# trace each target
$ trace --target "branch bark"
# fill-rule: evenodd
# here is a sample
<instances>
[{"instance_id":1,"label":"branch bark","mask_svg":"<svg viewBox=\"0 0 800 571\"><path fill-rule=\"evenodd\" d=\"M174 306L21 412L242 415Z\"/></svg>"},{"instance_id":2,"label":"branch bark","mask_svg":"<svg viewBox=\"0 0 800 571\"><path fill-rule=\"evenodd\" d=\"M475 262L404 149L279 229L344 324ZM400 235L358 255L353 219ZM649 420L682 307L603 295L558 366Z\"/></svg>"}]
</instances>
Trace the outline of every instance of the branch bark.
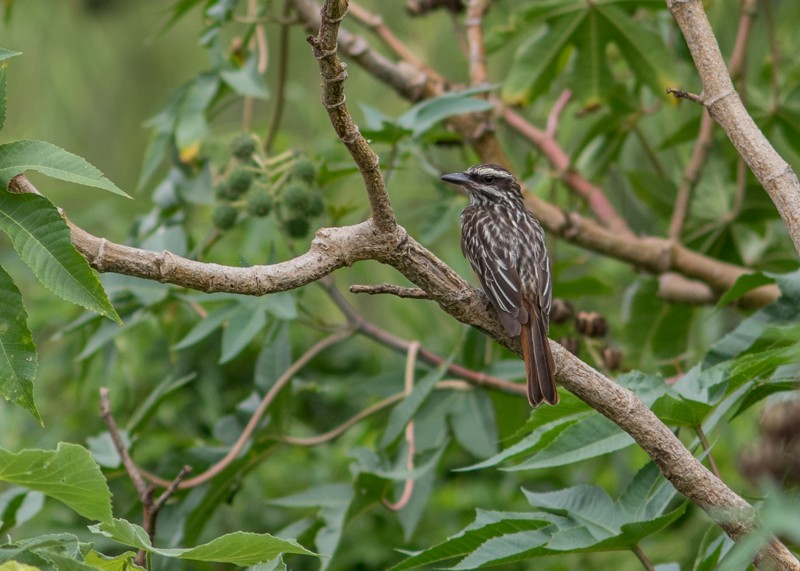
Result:
<instances>
[{"instance_id":1,"label":"branch bark","mask_svg":"<svg viewBox=\"0 0 800 571\"><path fill-rule=\"evenodd\" d=\"M792 168L775 150L747 112L734 86L724 62L714 34L700 0L667 0L666 4L681 29L701 79L703 87L701 97L703 104L711 116L721 127L770 197L783 221L799 254L800 252L800 182Z\"/></svg>"}]
</instances>

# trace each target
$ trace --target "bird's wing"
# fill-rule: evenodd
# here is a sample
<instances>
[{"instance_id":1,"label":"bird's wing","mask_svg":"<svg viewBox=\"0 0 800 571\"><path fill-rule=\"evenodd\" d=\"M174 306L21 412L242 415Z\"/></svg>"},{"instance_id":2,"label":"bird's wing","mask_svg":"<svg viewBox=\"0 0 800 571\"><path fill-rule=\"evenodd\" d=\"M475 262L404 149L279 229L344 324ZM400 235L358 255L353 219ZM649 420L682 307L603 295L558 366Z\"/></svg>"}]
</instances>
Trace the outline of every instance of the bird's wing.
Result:
<instances>
[{"instance_id":1,"label":"bird's wing","mask_svg":"<svg viewBox=\"0 0 800 571\"><path fill-rule=\"evenodd\" d=\"M514 336L520 335L521 324L528 321L528 313L524 306L521 291L521 280L516 268L511 262L507 253L500 250L497 246L497 241L488 236L483 225L476 225L476 232L469 237L462 238L462 251L477 275L485 293L496 310L508 334Z\"/></svg>"}]
</instances>

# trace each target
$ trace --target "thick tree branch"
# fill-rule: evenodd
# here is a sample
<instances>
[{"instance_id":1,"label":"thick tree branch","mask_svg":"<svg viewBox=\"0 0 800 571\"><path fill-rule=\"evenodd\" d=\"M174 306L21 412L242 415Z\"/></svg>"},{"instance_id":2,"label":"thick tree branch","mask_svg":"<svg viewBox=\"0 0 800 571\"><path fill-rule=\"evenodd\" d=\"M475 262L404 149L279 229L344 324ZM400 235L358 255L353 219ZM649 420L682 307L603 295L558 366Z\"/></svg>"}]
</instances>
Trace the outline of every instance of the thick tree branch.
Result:
<instances>
[{"instance_id":1,"label":"thick tree branch","mask_svg":"<svg viewBox=\"0 0 800 571\"><path fill-rule=\"evenodd\" d=\"M775 150L747 112L734 86L724 62L715 37L700 0L667 0L666 4L677 22L685 38L703 85L702 101L709 113L723 129L734 146L773 201L792 239L796 250L800 253L800 182L792 168Z\"/></svg>"}]
</instances>

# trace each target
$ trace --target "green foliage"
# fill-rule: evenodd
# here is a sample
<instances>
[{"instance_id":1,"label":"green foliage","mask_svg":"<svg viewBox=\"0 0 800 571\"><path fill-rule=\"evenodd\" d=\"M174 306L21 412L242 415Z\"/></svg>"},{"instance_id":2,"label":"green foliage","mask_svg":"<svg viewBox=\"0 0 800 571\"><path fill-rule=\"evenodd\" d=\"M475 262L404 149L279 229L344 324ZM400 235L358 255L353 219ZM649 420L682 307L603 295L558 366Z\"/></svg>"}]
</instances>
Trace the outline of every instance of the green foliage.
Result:
<instances>
[{"instance_id":1,"label":"green foliage","mask_svg":"<svg viewBox=\"0 0 800 571\"><path fill-rule=\"evenodd\" d=\"M68 228L56 208L42 196L0 195L0 223L19 253L4 253L0 298L0 394L18 405L0 413L0 533L0 568L131 569L135 549L147 550L150 568L244 566L260 569L505 568L638 570L645 554L657 569L742 569L770 533L796 541L796 498L785 491L743 479L738 454L757 443L753 426L766 401L794 397L799 360L800 281L795 252L770 200L750 175L740 176L738 158L718 133L698 180L680 243L717 260L752 268L711 308L664 300L658 279L563 242L552 243L555 294L577 310L600 312L610 325L605 337L584 336L569 319L551 325L551 338L573 343L588 364L606 371L605 349L620 349L624 374L612 380L639 396L703 463L712 455L726 482L760 504L761 529L736 547L696 508L679 497L627 434L563 389L561 405L530 411L523 398L454 382L447 363L507 381L522 382L523 364L477 331L465 332L430 301L348 295L346 285L404 281L372 261L339 271L333 281L261 297L183 292L165 283L106 273L100 284L70 243ZM136 41L136 57L111 55L142 74L143 91L116 98L68 98L68 86L83 79L72 51L47 46L44 55L64 72L58 90L27 84L32 107L6 113L7 82L5 61L18 53L0 49L0 125L55 107L71 119L60 140L90 145L93 160L109 147L107 105L115 118L148 116L149 143L141 161L137 213L70 193L56 201L82 226L107 223L124 244L225 265L279 264L304 253L303 239L320 227L359 223L370 216L361 178L319 105L319 68L279 1L177 0L165 16L142 3L114 2L101 19L79 21L86 34L120 20ZM438 176L477 161L467 144L495 135L530 192L588 218L593 212L567 191L565 180L577 173L600 189L635 234L665 236L703 112L698 106L667 104L663 87L697 88L697 72L663 0L527 0L494 4L482 20L489 51L487 76L496 82L425 99L419 84L404 86L419 101L402 102L351 59L345 86L349 110L377 153L400 225L459 273L471 275L458 246L458 214L467 201L436 182ZM773 18L755 18L741 90L761 127L791 164L800 156L796 79L800 66L790 49L800 11L796 3L776 3ZM152 540L139 525L142 507L98 412L95 395L100 385L109 387L121 437L137 464L168 479L190 464L193 477L213 470L202 485L176 491L161 511ZM468 60L440 15L408 20L400 3L366 2L393 32L452 85L466 84ZM0 145L3 180L26 170L122 193L88 162L47 143L24 140ZM354 334L308 361L288 382L286 372L319 339L346 326L331 287L353 306L360 324L394 350ZM566 161L559 167L502 121L496 91L540 132L548 125ZM68 314L59 300L31 286L13 266L18 257L56 295L126 324L124 328L88 313ZM724 51L734 44L735 12L722 3L705 3ZM733 303L755 288L775 283L783 293L776 303L752 312ZM113 122L114 149L138 165L136 142ZM196 62L159 50L172 37L180 47L200 43ZM402 341L422 344L409 390ZM475 130L462 137L447 120L476 113ZM8 36L27 25L28 6L19 5ZM274 69L284 61L279 34L287 25L286 81ZM445 365L429 367L425 351L450 356ZM142 51L142 29L165 31ZM29 31L19 42L32 59L35 34ZM91 121L72 119L80 104L91 106ZM85 518L92 519L95 545L86 542ZM53 76L26 61L19 59L39 79ZM82 14L79 4L63 3L65 14ZM42 106L32 95L58 97ZM255 430L238 443L247 425Z\"/></svg>"}]
</instances>

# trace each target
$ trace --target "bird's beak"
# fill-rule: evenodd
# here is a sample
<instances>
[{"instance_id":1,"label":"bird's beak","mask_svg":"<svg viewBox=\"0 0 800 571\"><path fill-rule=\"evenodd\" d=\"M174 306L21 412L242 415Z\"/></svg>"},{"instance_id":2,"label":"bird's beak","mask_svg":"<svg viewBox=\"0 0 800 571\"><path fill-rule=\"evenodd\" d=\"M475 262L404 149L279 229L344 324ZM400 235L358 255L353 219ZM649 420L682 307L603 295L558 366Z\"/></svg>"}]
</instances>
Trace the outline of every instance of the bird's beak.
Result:
<instances>
[{"instance_id":1,"label":"bird's beak","mask_svg":"<svg viewBox=\"0 0 800 571\"><path fill-rule=\"evenodd\" d=\"M446 174L440 177L443 181L454 184L463 186L469 183L470 179L463 173L453 173L451 174Z\"/></svg>"}]
</instances>

